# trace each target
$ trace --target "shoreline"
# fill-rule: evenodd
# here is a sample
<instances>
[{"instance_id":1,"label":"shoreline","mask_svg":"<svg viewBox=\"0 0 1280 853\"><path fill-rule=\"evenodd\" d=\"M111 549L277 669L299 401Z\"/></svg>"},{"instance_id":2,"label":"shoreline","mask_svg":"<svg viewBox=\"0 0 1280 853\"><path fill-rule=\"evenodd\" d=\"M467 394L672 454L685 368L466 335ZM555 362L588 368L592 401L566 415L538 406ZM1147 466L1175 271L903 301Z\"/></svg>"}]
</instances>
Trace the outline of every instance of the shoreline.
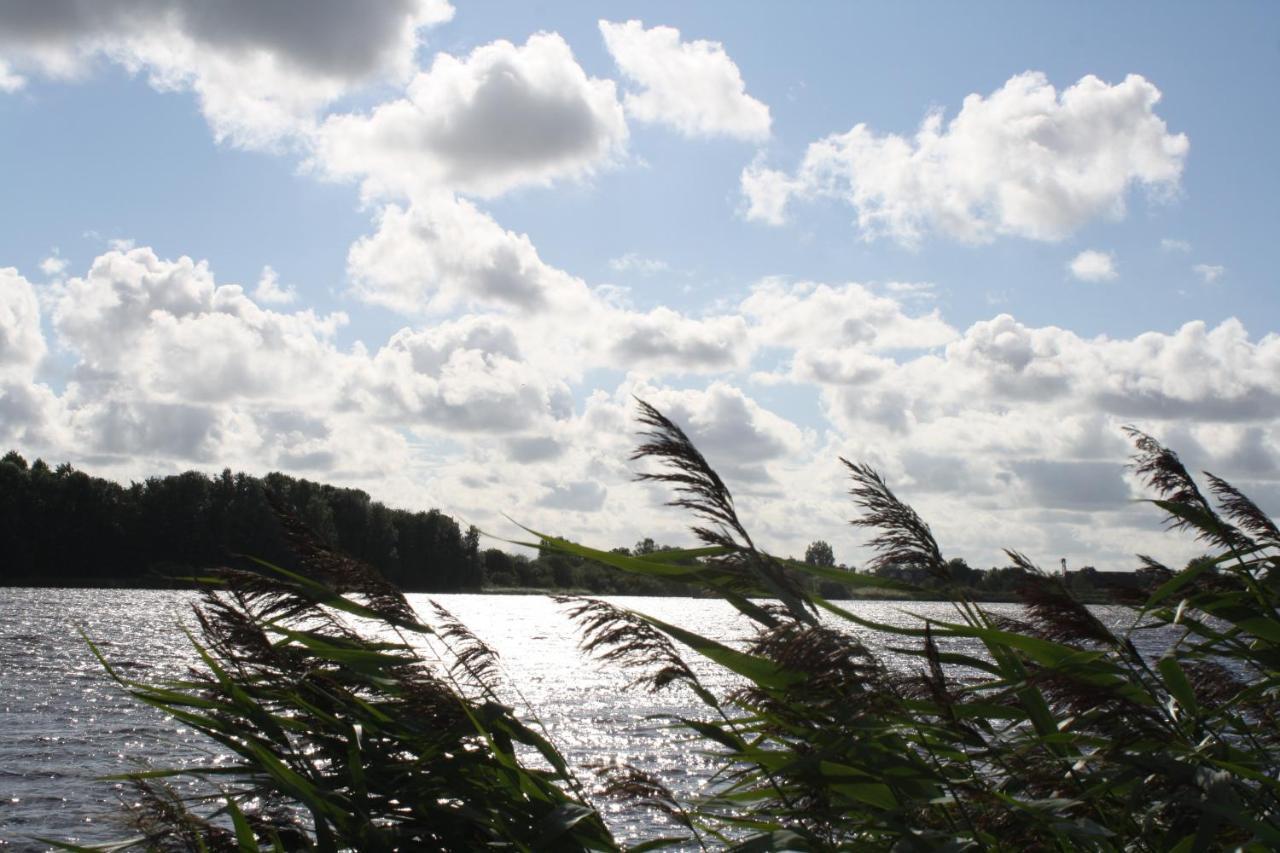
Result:
<instances>
[{"instance_id":1,"label":"shoreline","mask_svg":"<svg viewBox=\"0 0 1280 853\"><path fill-rule=\"evenodd\" d=\"M150 583L143 579L63 579L42 583L37 579L0 580L0 589L88 589L196 591L200 589L200 584L159 579ZM624 593L601 592L580 588L490 587L492 588L443 590L411 589L402 590L405 594L448 595L485 595L498 596L553 595L604 597L706 598L708 596L657 594L640 595ZM905 594L884 593L875 595L852 594L847 597L829 599L834 602L854 601L948 602L955 599L944 594ZM979 591L970 591L969 601L980 604L993 603L1022 603L1015 594L984 594ZM1089 598L1082 603L1099 605L1114 603L1106 600Z\"/></svg>"}]
</instances>

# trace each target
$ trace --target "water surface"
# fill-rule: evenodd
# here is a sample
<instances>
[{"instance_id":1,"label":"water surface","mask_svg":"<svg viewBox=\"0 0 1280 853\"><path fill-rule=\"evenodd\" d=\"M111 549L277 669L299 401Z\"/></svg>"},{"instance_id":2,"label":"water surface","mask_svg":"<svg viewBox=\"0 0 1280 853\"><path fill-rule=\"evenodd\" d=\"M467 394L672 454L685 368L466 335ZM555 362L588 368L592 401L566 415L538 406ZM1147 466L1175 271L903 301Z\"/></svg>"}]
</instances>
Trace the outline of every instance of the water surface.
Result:
<instances>
[{"instance_id":1,"label":"water surface","mask_svg":"<svg viewBox=\"0 0 1280 853\"><path fill-rule=\"evenodd\" d=\"M83 631L122 672L145 681L181 675L194 657L180 626L192 624L190 607L198 595L181 591L0 588L0 840L26 849L35 835L92 843L121 836L112 819L127 788L98 778L147 766L170 766L219 759L202 738L132 700L107 678L79 632ZM652 717L667 714L699 714L702 708L683 688L656 694L627 687L634 675L584 657L577 647L578 637L562 606L544 596L431 595L498 651L508 678L573 763L580 765L624 761L659 774L679 792L692 792L708 780L710 762ZM727 642L743 637L747 622L723 601L701 599L620 597L609 600ZM915 624L910 613L951 621L956 612L945 602L848 602L858 616L886 623ZM655 818L613 803L607 816L622 836L634 838L655 829ZM712 687L731 687L727 675L707 668L691 655L688 659ZM429 618L428 595L410 595L413 605ZM920 665L912 659L890 656L891 665L913 670ZM989 605L994 611L1013 612L1014 605ZM523 707L513 690L512 703Z\"/></svg>"}]
</instances>

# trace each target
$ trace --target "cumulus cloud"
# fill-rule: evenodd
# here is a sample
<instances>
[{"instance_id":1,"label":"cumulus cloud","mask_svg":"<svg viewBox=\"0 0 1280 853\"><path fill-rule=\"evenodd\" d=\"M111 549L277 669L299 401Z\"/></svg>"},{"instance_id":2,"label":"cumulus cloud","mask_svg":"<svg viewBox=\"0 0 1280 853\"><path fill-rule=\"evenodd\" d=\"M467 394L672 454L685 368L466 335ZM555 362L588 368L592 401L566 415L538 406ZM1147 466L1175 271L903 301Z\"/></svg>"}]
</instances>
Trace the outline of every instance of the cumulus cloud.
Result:
<instances>
[{"instance_id":1,"label":"cumulus cloud","mask_svg":"<svg viewBox=\"0 0 1280 853\"><path fill-rule=\"evenodd\" d=\"M24 77L12 71L8 64L0 59L0 93L13 94L26 86L26 81Z\"/></svg>"},{"instance_id":2,"label":"cumulus cloud","mask_svg":"<svg viewBox=\"0 0 1280 853\"><path fill-rule=\"evenodd\" d=\"M68 265L67 260L59 256L56 249L53 254L41 261L39 269L48 277L55 278L62 275L65 271Z\"/></svg>"},{"instance_id":3,"label":"cumulus cloud","mask_svg":"<svg viewBox=\"0 0 1280 853\"><path fill-rule=\"evenodd\" d=\"M42 331L40 303L36 289L14 268L0 268L0 447L19 447L36 451L55 448L61 451L72 446L63 401L47 386L36 381L36 372L49 349Z\"/></svg>"},{"instance_id":4,"label":"cumulus cloud","mask_svg":"<svg viewBox=\"0 0 1280 853\"><path fill-rule=\"evenodd\" d=\"M640 312L624 306L607 291L592 290L580 279L544 262L527 236L507 231L472 203L451 194L439 193L404 208L389 204L379 214L376 232L354 243L348 257L348 269L357 297L411 316L430 316L461 308L499 310L520 330L521 339L536 345L540 368L562 374L577 374L587 365L651 371L704 372L744 367L751 347L745 320L735 316L690 317L665 307ZM569 325L552 323L551 316L575 318Z\"/></svg>"},{"instance_id":5,"label":"cumulus cloud","mask_svg":"<svg viewBox=\"0 0 1280 853\"><path fill-rule=\"evenodd\" d=\"M603 505L608 491L602 484L591 481L577 481L552 485L545 496L538 502L544 507L561 510L594 512L599 510Z\"/></svg>"},{"instance_id":6,"label":"cumulus cloud","mask_svg":"<svg viewBox=\"0 0 1280 853\"><path fill-rule=\"evenodd\" d=\"M746 203L744 214L747 219L778 226L786 223L786 208L792 197L805 194L807 190L801 178L793 178L784 172L766 167L767 157L761 151L740 176L741 191Z\"/></svg>"},{"instance_id":7,"label":"cumulus cloud","mask_svg":"<svg viewBox=\"0 0 1280 853\"><path fill-rule=\"evenodd\" d=\"M1227 269L1223 266L1219 265L1203 264L1195 264L1192 269L1201 279L1206 284L1213 284L1220 280Z\"/></svg>"},{"instance_id":8,"label":"cumulus cloud","mask_svg":"<svg viewBox=\"0 0 1280 853\"><path fill-rule=\"evenodd\" d=\"M309 128L316 111L356 87L381 79L403 79L411 72L419 29L451 19L454 8L445 0L389 0L371 4L313 3L302 0L262 3L251 0L232 0L211 6L196 0L109 0L73 2L3 4L0 8L0 52L12 66L54 76L76 76L99 57L120 64L131 71L145 73L156 89L193 91L217 136L247 147L268 145Z\"/></svg>"},{"instance_id":9,"label":"cumulus cloud","mask_svg":"<svg viewBox=\"0 0 1280 853\"><path fill-rule=\"evenodd\" d=\"M95 260L86 274L48 285L51 324L58 346L73 362L66 386L56 392L33 379L44 349L35 290L13 270L0 270L0 439L29 450L92 460L101 470L134 477L198 464L239 467L258 472L280 467L337 475L372 477L402 468L408 449L393 422L397 411L363 411L349 389L370 374L371 360L360 345L344 353L331 340L344 315L317 316L311 312L279 313L262 308L236 284L219 284L206 264L186 258L166 261L147 248L107 252Z\"/></svg>"},{"instance_id":10,"label":"cumulus cloud","mask_svg":"<svg viewBox=\"0 0 1280 853\"><path fill-rule=\"evenodd\" d=\"M769 136L771 122L769 107L747 94L740 71L719 42L702 40L681 41L679 30L668 26L656 26L646 30L640 20L617 23L600 20L599 27L607 47L624 76L640 89L625 96L626 114L640 121L667 124L686 136L701 137L720 135L759 141Z\"/></svg>"},{"instance_id":11,"label":"cumulus cloud","mask_svg":"<svg viewBox=\"0 0 1280 853\"><path fill-rule=\"evenodd\" d=\"M853 365L843 370L808 369L805 378L819 387L823 408L835 427L830 453L871 462L934 523L943 541L973 554L991 554L993 530L1000 530L1000 541L1053 559L1121 561L1134 549L1179 547L1156 536L1153 516L1136 512L1123 499L1141 494L1135 479L1121 476L1120 465L1131 451L1121 427L1131 423L1160 437L1180 452L1190 468L1210 470L1253 488L1259 481L1274 481L1280 468L1280 335L1251 339L1239 321L1229 320L1212 328L1194 321L1171 333L1151 332L1124 339L1082 337L1056 327L1030 327L1005 314L972 325L942 350L898 359L839 351Z\"/></svg>"},{"instance_id":12,"label":"cumulus cloud","mask_svg":"<svg viewBox=\"0 0 1280 853\"><path fill-rule=\"evenodd\" d=\"M219 463L218 454L229 444L227 434L236 426L233 414L213 406L143 399L104 398L86 401L76 409L72 418L78 433L92 437L92 447L95 453L122 456L139 453L166 458L214 465Z\"/></svg>"},{"instance_id":13,"label":"cumulus cloud","mask_svg":"<svg viewBox=\"0 0 1280 853\"><path fill-rule=\"evenodd\" d=\"M791 199L835 198L855 208L859 230L868 239L884 236L909 245L934 232L966 242L983 244L1003 234L1041 240L1060 240L1095 217L1123 215L1127 192L1134 183L1163 194L1177 189L1189 144L1185 134L1171 134L1154 109L1162 94L1142 76L1131 75L1115 86L1089 75L1060 93L1038 72L1018 74L989 96L971 94L955 117L947 122L939 111L929 114L913 137L877 133L863 124L811 144L795 174L773 170L758 159L742 173L747 218L773 223L783 222Z\"/></svg>"},{"instance_id":14,"label":"cumulus cloud","mask_svg":"<svg viewBox=\"0 0 1280 853\"><path fill-rule=\"evenodd\" d=\"M262 303L280 305L287 305L297 300L297 290L292 286L281 286L278 274L271 266L265 266L263 269L252 295L255 300Z\"/></svg>"},{"instance_id":15,"label":"cumulus cloud","mask_svg":"<svg viewBox=\"0 0 1280 853\"><path fill-rule=\"evenodd\" d=\"M970 436L983 423L984 411L1003 425L984 436L983 444L1009 451L1051 453L1017 437L1053 431L1064 419L1087 416L1104 419L1116 431L1120 423L1178 421L1232 424L1265 421L1280 414L1280 336L1272 334L1253 342L1238 320L1229 320L1210 330L1203 322L1189 322L1172 334L1149 332L1130 339L1084 338L1057 327L1030 328L1006 314L974 324L939 355L932 353L897 363L880 363L879 371L858 387L842 387L842 383L815 375L815 381L827 381L825 396L831 415L851 433L874 427L910 432L945 422L951 430L958 419L969 421L955 436ZM1024 421L1022 428L1009 429L1010 421Z\"/></svg>"},{"instance_id":16,"label":"cumulus cloud","mask_svg":"<svg viewBox=\"0 0 1280 853\"><path fill-rule=\"evenodd\" d=\"M1124 502L1134 485L1119 469L1127 451L1120 425L1133 422L1168 439L1191 464L1250 481L1280 476L1280 335L1252 338L1237 320L1123 338L1089 337L1000 315L957 331L936 312L904 300L922 288L766 280L719 316L691 317L665 308L641 311L600 299L574 278L581 313L488 312L402 329L378 346L339 349L333 341L342 317L271 310L237 285L218 282L206 264L140 249L106 252L82 275L44 285L55 343L76 362L65 391L54 392L33 380L44 345L35 287L10 269L0 277L0 437L15 446L69 450L143 473L198 465L293 470L350 482L384 477L378 491L418 505L439 504L481 524L493 522L495 505L544 528L568 511L581 514L576 536L621 544L641 533L681 542L680 517L661 510L661 490L629 485L635 393L679 422L736 491L742 511L765 546L799 553L810 537L828 537L855 561L836 455L871 462L930 518L946 546L983 562L1002 543L1077 562L1128 552L1144 535ZM818 430L801 427L764 404L778 395L814 395L827 420ZM574 383L583 370L602 367L634 369L615 391L596 390L575 406ZM766 391L716 374L781 364L762 378L798 386ZM711 374L710 382L669 384L668 378L697 371ZM504 468L504 483L492 480L494 465Z\"/></svg>"},{"instance_id":17,"label":"cumulus cloud","mask_svg":"<svg viewBox=\"0 0 1280 853\"><path fill-rule=\"evenodd\" d=\"M743 317L727 315L703 319L689 318L664 306L646 313L626 312L613 312L611 325L617 330L609 347L609 360L622 368L642 366L647 369L673 373L721 371L744 367L748 353L747 326Z\"/></svg>"},{"instance_id":18,"label":"cumulus cloud","mask_svg":"<svg viewBox=\"0 0 1280 853\"><path fill-rule=\"evenodd\" d=\"M51 314L60 342L79 356L77 378L82 382L130 386L150 397L209 403L247 399L302 401L324 393L335 377L327 372L343 369L343 360L330 341L333 332L347 321L343 314L320 317L309 311L285 314L262 309L237 285L218 285L206 263L183 257L175 261L163 260L147 247L124 252L111 251L96 259L85 276L67 280Z\"/></svg>"},{"instance_id":19,"label":"cumulus cloud","mask_svg":"<svg viewBox=\"0 0 1280 853\"><path fill-rule=\"evenodd\" d=\"M542 261L528 236L506 230L471 202L443 192L421 199L407 208L389 204L378 213L376 231L353 244L348 255L348 271L355 292L361 299L410 315L437 313L468 303L530 311L545 308L552 301L570 294L580 297L586 285Z\"/></svg>"},{"instance_id":20,"label":"cumulus cloud","mask_svg":"<svg viewBox=\"0 0 1280 853\"><path fill-rule=\"evenodd\" d=\"M913 316L905 312L902 303L891 297L878 295L857 282L836 286L813 282L790 282L780 279L766 279L755 286L739 308L752 322L751 336L759 345L800 350L816 346L861 348L867 350L922 349L943 345L957 336L955 330L944 322L936 309L927 314Z\"/></svg>"},{"instance_id":21,"label":"cumulus cloud","mask_svg":"<svg viewBox=\"0 0 1280 853\"><path fill-rule=\"evenodd\" d=\"M354 405L374 418L381 418L411 426L428 426L473 433L513 434L546 424L549 419L564 419L572 413L572 396L567 384L527 360L511 325L496 318L471 316L425 329L399 331L373 356L366 369L347 390Z\"/></svg>"},{"instance_id":22,"label":"cumulus cloud","mask_svg":"<svg viewBox=\"0 0 1280 853\"><path fill-rule=\"evenodd\" d=\"M34 287L14 268L0 268L0 379L30 380L47 349L41 326L39 301Z\"/></svg>"},{"instance_id":23,"label":"cumulus cloud","mask_svg":"<svg viewBox=\"0 0 1280 853\"><path fill-rule=\"evenodd\" d=\"M438 53L430 69L414 76L403 98L381 104L370 113L330 116L317 135L315 165L333 178L363 178L367 194L400 195L441 187L479 196L495 196L520 185L546 185L555 179L586 177L619 153L626 143L627 127L612 81L587 77L561 35L538 32L520 46L501 40L478 47L464 58Z\"/></svg>"},{"instance_id":24,"label":"cumulus cloud","mask_svg":"<svg viewBox=\"0 0 1280 853\"><path fill-rule=\"evenodd\" d=\"M1108 281L1116 279L1118 275L1115 264L1114 256L1110 253L1094 250L1083 250L1068 265L1069 272L1078 280L1091 282Z\"/></svg>"},{"instance_id":25,"label":"cumulus cloud","mask_svg":"<svg viewBox=\"0 0 1280 853\"><path fill-rule=\"evenodd\" d=\"M1172 252L1186 253L1191 250L1191 246L1189 242L1182 240L1171 238L1162 238L1160 244L1161 251Z\"/></svg>"},{"instance_id":26,"label":"cumulus cloud","mask_svg":"<svg viewBox=\"0 0 1280 853\"><path fill-rule=\"evenodd\" d=\"M33 383L27 378L7 378L0 372L0 445L10 448L21 448L30 452L52 451L61 454L69 453L78 446L68 427L68 420L63 402L47 385Z\"/></svg>"},{"instance_id":27,"label":"cumulus cloud","mask_svg":"<svg viewBox=\"0 0 1280 853\"><path fill-rule=\"evenodd\" d=\"M521 463L529 463L546 461L555 459L561 456L566 448L554 438L538 435L512 437L505 442L505 446L508 457L513 461Z\"/></svg>"}]
</instances>

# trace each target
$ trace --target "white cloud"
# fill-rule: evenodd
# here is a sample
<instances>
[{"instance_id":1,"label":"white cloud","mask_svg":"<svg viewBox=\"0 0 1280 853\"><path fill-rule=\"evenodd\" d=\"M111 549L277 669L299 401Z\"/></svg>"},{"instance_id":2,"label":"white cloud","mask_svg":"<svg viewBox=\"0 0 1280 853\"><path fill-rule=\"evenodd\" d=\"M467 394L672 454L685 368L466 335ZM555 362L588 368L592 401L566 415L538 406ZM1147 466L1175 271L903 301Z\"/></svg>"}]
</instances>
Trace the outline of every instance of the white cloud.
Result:
<instances>
[{"instance_id":1,"label":"white cloud","mask_svg":"<svg viewBox=\"0 0 1280 853\"><path fill-rule=\"evenodd\" d=\"M1162 238L1160 244L1161 251L1186 253L1191 250L1191 246L1189 242L1182 240L1170 238Z\"/></svg>"},{"instance_id":2,"label":"white cloud","mask_svg":"<svg viewBox=\"0 0 1280 853\"><path fill-rule=\"evenodd\" d=\"M1067 265L1071 273L1078 280L1092 282L1115 280L1119 276L1116 270L1114 257L1111 253L1094 250L1083 250Z\"/></svg>"},{"instance_id":3,"label":"white cloud","mask_svg":"<svg viewBox=\"0 0 1280 853\"><path fill-rule=\"evenodd\" d=\"M540 435L521 435L508 439L504 444L507 454L513 461L521 463L531 463L557 459L564 453L566 447L554 438Z\"/></svg>"},{"instance_id":4,"label":"white cloud","mask_svg":"<svg viewBox=\"0 0 1280 853\"><path fill-rule=\"evenodd\" d=\"M279 275L270 265L264 266L258 282L252 294L254 299L262 303L284 305L294 302L297 298L296 289L292 286L282 287L279 282Z\"/></svg>"},{"instance_id":5,"label":"white cloud","mask_svg":"<svg viewBox=\"0 0 1280 853\"><path fill-rule=\"evenodd\" d=\"M119 389L148 398L208 403L255 399L284 405L322 398L344 368L343 359L328 340L346 318L340 313L321 318L308 311L286 315L262 309L237 285L218 285L206 264L183 257L174 262L161 259L146 247L124 253L111 251L95 260L86 276L67 280L51 314L60 342L79 356L78 382Z\"/></svg>"},{"instance_id":6,"label":"white cloud","mask_svg":"<svg viewBox=\"0 0 1280 853\"><path fill-rule=\"evenodd\" d=\"M48 386L23 379L14 380L6 379L0 373L0 446L12 449L20 448L27 453L51 452L65 456L80 449L67 426L68 420L63 402Z\"/></svg>"},{"instance_id":7,"label":"white cloud","mask_svg":"<svg viewBox=\"0 0 1280 853\"><path fill-rule=\"evenodd\" d=\"M419 30L451 19L454 8L445 0L391 0L372 4L314 3L298 0L261 3L254 0L229 0L213 7L198 0L98 0L92 3L0 4L0 49L15 66L51 76L70 77L81 74L99 57L115 62L135 73L145 73L156 89L194 91L216 135L242 146L265 146L307 129L316 111L357 87L383 79L404 79L411 71Z\"/></svg>"},{"instance_id":8,"label":"white cloud","mask_svg":"<svg viewBox=\"0 0 1280 853\"><path fill-rule=\"evenodd\" d=\"M29 452L39 452L50 449L65 453L75 445L66 427L66 415L62 401L46 385L35 382L36 373L48 350L41 326L40 302L35 288L13 268L0 268L0 447L21 448Z\"/></svg>"},{"instance_id":9,"label":"white cloud","mask_svg":"<svg viewBox=\"0 0 1280 853\"><path fill-rule=\"evenodd\" d=\"M1003 234L1041 240L1061 240L1092 218L1122 215L1127 192L1134 183L1165 194L1177 188L1189 144L1185 134L1172 135L1153 110L1161 97L1158 88L1136 74L1113 86L1089 75L1059 94L1041 73L1028 72L1012 78L990 96L969 95L958 115L947 123L940 112L930 113L914 136L880 135L863 124L811 144L794 176L767 168L759 159L742 173L742 189L748 204L746 217L776 224L783 221L789 200L828 197L845 201L857 211L858 228L867 239L883 236L911 245L933 231L965 242L983 243Z\"/></svg>"},{"instance_id":10,"label":"white cloud","mask_svg":"<svg viewBox=\"0 0 1280 853\"><path fill-rule=\"evenodd\" d=\"M12 94L20 90L25 87L27 81L24 77L12 71L8 64L4 61L0 59L0 93Z\"/></svg>"},{"instance_id":11,"label":"white cloud","mask_svg":"<svg viewBox=\"0 0 1280 853\"><path fill-rule=\"evenodd\" d=\"M842 521L850 515L836 455L873 463L934 525L946 549L985 563L1002 544L1077 564L1164 544L1123 501L1132 485L1119 470L1127 451L1119 426L1133 422L1168 439L1191 465L1251 481L1280 479L1280 334L1251 339L1240 322L1190 323L1170 334L1085 338L1056 327L1032 327L1004 314L957 331L937 312L906 301L926 287L763 281L740 303L712 316L690 317L664 307L644 312L600 298L581 281L540 262L530 244L526 268L549 305L573 304L573 312L524 310L518 302L476 302L487 310L399 331L379 346L340 349L333 341L342 317L269 310L237 285L219 283L203 262L161 259L149 248L104 253L84 274L50 286L51 342L77 362L65 390L55 393L33 379L45 346L35 288L11 269L0 273L0 440L24 450L94 458L94 468L133 476L195 465L264 471L274 467L375 488L375 496L418 506L439 505L487 528L500 510L547 530L573 512L571 535L606 544L624 544L644 534L686 543L681 516L662 509L663 491L631 483L635 393L680 422L734 488L744 518L765 547L799 553L810 538L829 538L843 559L861 560ZM815 399L828 423L817 433L772 412L765 401ZM616 389L590 392L575 406L574 384L585 370L605 367L632 371ZM758 397L717 374L757 369L767 381L786 381ZM498 247L521 239L491 224ZM667 381L699 371L712 374L707 382ZM456 308L472 304L460 288Z\"/></svg>"},{"instance_id":12,"label":"white cloud","mask_svg":"<svg viewBox=\"0 0 1280 853\"><path fill-rule=\"evenodd\" d=\"M938 297L933 282L889 282L884 285L884 290L894 298L904 301L915 301L924 302L933 301Z\"/></svg>"},{"instance_id":13,"label":"white cloud","mask_svg":"<svg viewBox=\"0 0 1280 853\"><path fill-rule=\"evenodd\" d=\"M607 263L611 269L618 272L635 272L646 276L670 271L670 266L664 260L646 257L634 252L628 252L621 256L610 259Z\"/></svg>"},{"instance_id":14,"label":"white cloud","mask_svg":"<svg viewBox=\"0 0 1280 853\"><path fill-rule=\"evenodd\" d=\"M608 351L608 362L621 368L672 373L725 371L745 367L749 346L747 325L743 317L728 315L699 319L689 318L663 305L646 313L623 311L606 312Z\"/></svg>"},{"instance_id":15,"label":"white cloud","mask_svg":"<svg viewBox=\"0 0 1280 853\"><path fill-rule=\"evenodd\" d=\"M956 331L943 321L937 310L918 316L907 315L899 301L890 297L877 295L864 286L854 283L837 286L811 282L789 282L779 279L766 279L752 288L750 295L741 303L740 309L752 322L751 336L758 345L800 350L816 346L861 348L867 350L924 349L944 345L955 337Z\"/></svg>"},{"instance_id":16,"label":"white cloud","mask_svg":"<svg viewBox=\"0 0 1280 853\"><path fill-rule=\"evenodd\" d=\"M542 369L558 375L579 375L587 366L608 366L626 370L696 372L731 369L745 365L751 346L744 319L731 316L692 318L663 306L646 312L630 309L609 290L591 289L582 280L542 261L528 236L507 231L470 202L448 194L438 194L404 209L392 204L381 211L376 232L358 241L349 252L348 267L357 297L411 316L431 316L462 308L501 311L519 331L521 340L531 345L525 357L537 359ZM572 322L558 323L556 318L573 318Z\"/></svg>"},{"instance_id":17,"label":"white cloud","mask_svg":"<svg viewBox=\"0 0 1280 853\"><path fill-rule=\"evenodd\" d=\"M443 192L420 198L408 208L388 204L377 216L377 231L353 243L348 256L348 271L355 292L361 299L412 316L445 311L460 305L473 304L535 312L556 301L586 299L586 286L579 280L543 262L528 237L504 229L471 202Z\"/></svg>"},{"instance_id":18,"label":"white cloud","mask_svg":"<svg viewBox=\"0 0 1280 853\"><path fill-rule=\"evenodd\" d=\"M41 327L39 301L34 287L12 267L0 269L0 379L30 380L47 349Z\"/></svg>"},{"instance_id":19,"label":"white cloud","mask_svg":"<svg viewBox=\"0 0 1280 853\"><path fill-rule=\"evenodd\" d=\"M361 410L349 390L370 374L371 361L361 346L343 353L331 341L344 316L318 317L311 312L279 313L262 309L238 285L218 285L206 264L187 259L163 260L147 247L124 252L111 251L96 259L87 273L53 286L51 317L57 343L75 362L64 389L56 393L32 379L44 347L33 288L10 270L0 278L0 438L28 449L73 458L89 458L106 473L131 477L178 469L195 464L260 471L283 467L337 476L374 478L403 469L408 448L392 422L398 412Z\"/></svg>"},{"instance_id":20,"label":"white cloud","mask_svg":"<svg viewBox=\"0 0 1280 853\"><path fill-rule=\"evenodd\" d=\"M1254 343L1238 320L1229 320L1210 330L1201 321L1187 323L1174 334L1148 332L1131 339L1083 338L1057 327L1030 328L1006 314L973 324L939 356L931 354L898 363L881 363L879 371L860 387L844 388L834 379L828 399L851 434L877 423L911 430L933 423L987 413L1002 418L1050 424L1068 414L1110 417L1117 423L1133 420L1241 423L1280 416L1280 335L1268 335ZM987 444L1007 447L1012 432L987 436ZM870 397L892 404L892 410L866 405ZM972 435L977 419L964 432Z\"/></svg>"},{"instance_id":21,"label":"white cloud","mask_svg":"<svg viewBox=\"0 0 1280 853\"><path fill-rule=\"evenodd\" d=\"M572 482L552 484L545 496L539 501L540 505L551 509L562 510L595 512L603 506L608 490L600 483L592 481L572 481Z\"/></svg>"},{"instance_id":22,"label":"white cloud","mask_svg":"<svg viewBox=\"0 0 1280 853\"><path fill-rule=\"evenodd\" d=\"M327 118L316 139L315 165L333 178L364 178L366 194L401 196L441 187L479 196L494 196L518 186L545 185L559 178L584 178L622 152L628 129L612 81L589 78L577 63L567 43L556 33L537 33L522 46L499 40L476 48L463 60L442 52L436 56L430 69L411 80L404 98L379 105L368 115L348 114Z\"/></svg>"},{"instance_id":23,"label":"white cloud","mask_svg":"<svg viewBox=\"0 0 1280 853\"><path fill-rule=\"evenodd\" d=\"M65 271L68 265L67 260L59 256L56 249L55 249L52 255L44 259L40 264L40 269L47 277L54 278L61 276Z\"/></svg>"},{"instance_id":24,"label":"white cloud","mask_svg":"<svg viewBox=\"0 0 1280 853\"><path fill-rule=\"evenodd\" d=\"M778 226L786 223L786 208L792 196L804 193L805 189L800 178L793 179L784 172L767 168L764 164L766 160L764 152L760 152L741 174L740 179L743 197L747 203L744 214L747 219Z\"/></svg>"},{"instance_id":25,"label":"white cloud","mask_svg":"<svg viewBox=\"0 0 1280 853\"><path fill-rule=\"evenodd\" d=\"M1220 280L1227 270L1224 266L1218 265L1204 264L1195 264L1192 269L1202 280L1206 284L1213 284Z\"/></svg>"},{"instance_id":26,"label":"white cloud","mask_svg":"<svg viewBox=\"0 0 1280 853\"><path fill-rule=\"evenodd\" d=\"M1120 465L1131 451L1120 427L1132 423L1167 440L1193 469L1208 469L1246 484L1276 479L1280 452L1280 335L1251 340L1239 322L1231 319L1215 328L1190 322L1173 334L1147 333L1128 339L1084 338L1054 327L1033 328L1002 315L973 325L943 351L898 361L882 358L870 363L857 383L838 373L811 372L809 380L820 385L824 409L837 428L833 452L873 463L935 526L943 543L982 559L997 545L1012 545L1054 560L1121 562L1113 568L1128 568L1127 554L1151 548L1189 558L1191 547L1156 535L1155 515L1135 511L1122 500L1135 481L1121 476Z\"/></svg>"},{"instance_id":27,"label":"white cloud","mask_svg":"<svg viewBox=\"0 0 1280 853\"><path fill-rule=\"evenodd\" d=\"M511 325L498 319L472 316L426 329L398 331L372 358L362 375L344 391L358 408L375 418L383 418L412 426L427 426L462 432L508 434L546 425L547 419L562 419L571 415L572 399L567 384L527 360Z\"/></svg>"},{"instance_id":28,"label":"white cloud","mask_svg":"<svg viewBox=\"0 0 1280 853\"><path fill-rule=\"evenodd\" d=\"M701 40L681 42L679 30L666 26L656 26L646 30L640 20L616 23L600 20L599 26L607 47L624 76L641 88L625 96L626 113L639 121L668 124L686 136L697 137L723 135L749 140L763 140L769 136L771 119L768 106L746 93L740 71L719 42Z\"/></svg>"}]
</instances>

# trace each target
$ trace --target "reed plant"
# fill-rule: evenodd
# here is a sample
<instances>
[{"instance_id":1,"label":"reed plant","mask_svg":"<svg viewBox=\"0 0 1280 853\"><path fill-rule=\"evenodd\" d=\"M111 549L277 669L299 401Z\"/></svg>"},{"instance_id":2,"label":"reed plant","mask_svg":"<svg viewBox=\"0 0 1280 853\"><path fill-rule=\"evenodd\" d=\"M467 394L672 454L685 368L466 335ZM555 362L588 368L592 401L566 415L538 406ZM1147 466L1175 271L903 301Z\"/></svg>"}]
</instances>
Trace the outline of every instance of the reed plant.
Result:
<instances>
[{"instance_id":1,"label":"reed plant","mask_svg":"<svg viewBox=\"0 0 1280 853\"><path fill-rule=\"evenodd\" d=\"M634 457L657 465L640 476L673 489L672 505L691 515L698 548L633 557L535 533L529 545L713 593L731 603L752 627L739 643L727 643L603 600L564 599L565 614L579 625L584 652L633 671L635 690L689 690L703 712L668 721L715 761L716 773L698 796L681 798L664 779L630 767L572 768L542 731L499 699L494 653L445 611L425 619L370 569L330 551L290 523L306 572L225 573L213 579L198 610L201 636L192 639L203 666L187 680L147 686L108 669L135 696L209 736L237 757L231 764L137 774L136 843L160 849L619 849L597 803L619 796L664 815L671 830L630 849L851 850L1267 850L1280 848L1280 534L1270 518L1233 486L1209 474L1203 491L1172 451L1134 430L1135 466L1171 527L1199 536L1208 553L1178 572L1144 556L1149 590L1116 590L1119 618L1102 619L1023 554L1008 552L1027 573L1019 616L993 615L952 586L953 617L905 626L874 622L811 591L820 580L858 588L900 586L877 576L781 560L756 547L723 481L678 426L642 402L643 440ZM859 526L871 531L872 564L923 568L947 585L949 567L927 523L870 468L845 461ZM208 784L208 798L194 802L163 784L172 775L195 775ZM719 691L697 673L711 667L732 673L735 688Z\"/></svg>"}]
</instances>

